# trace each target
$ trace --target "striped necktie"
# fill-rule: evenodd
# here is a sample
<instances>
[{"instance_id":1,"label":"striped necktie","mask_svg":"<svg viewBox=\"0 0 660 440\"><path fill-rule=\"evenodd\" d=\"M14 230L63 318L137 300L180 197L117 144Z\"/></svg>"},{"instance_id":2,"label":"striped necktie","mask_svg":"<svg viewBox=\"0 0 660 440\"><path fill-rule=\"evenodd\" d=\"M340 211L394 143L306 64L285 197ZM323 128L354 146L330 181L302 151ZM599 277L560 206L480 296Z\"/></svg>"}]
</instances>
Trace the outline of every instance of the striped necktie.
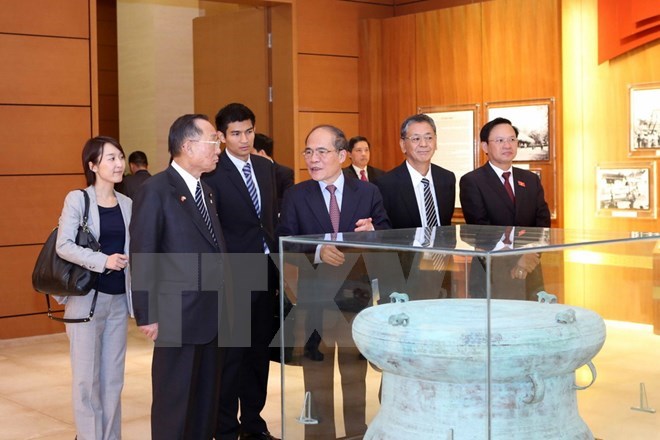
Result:
<instances>
[{"instance_id":1,"label":"striped necktie","mask_svg":"<svg viewBox=\"0 0 660 440\"><path fill-rule=\"evenodd\" d=\"M337 189L335 185L327 185L326 188L330 193L329 213L333 229L333 233L338 233L339 226L340 220L340 211L338 203L336 197L335 193L336 189Z\"/></svg>"},{"instance_id":2,"label":"striped necktie","mask_svg":"<svg viewBox=\"0 0 660 440\"><path fill-rule=\"evenodd\" d=\"M425 209L425 213L428 227L439 226L434 201L431 193L429 180L426 177L421 180L424 186L423 192Z\"/></svg>"},{"instance_id":3,"label":"striped necktie","mask_svg":"<svg viewBox=\"0 0 660 440\"><path fill-rule=\"evenodd\" d=\"M260 206L256 187L254 183L252 175L252 170L249 162L244 165L242 169L244 175L247 188L249 194L255 209L257 216L260 217ZM263 246L264 252L268 253L269 249L264 238L263 242Z\"/></svg>"},{"instance_id":4,"label":"striped necktie","mask_svg":"<svg viewBox=\"0 0 660 440\"><path fill-rule=\"evenodd\" d=\"M201 184L198 180L195 193L195 202L198 209L216 245L216 247L218 243L212 225L209 213L204 203Z\"/></svg>"}]
</instances>

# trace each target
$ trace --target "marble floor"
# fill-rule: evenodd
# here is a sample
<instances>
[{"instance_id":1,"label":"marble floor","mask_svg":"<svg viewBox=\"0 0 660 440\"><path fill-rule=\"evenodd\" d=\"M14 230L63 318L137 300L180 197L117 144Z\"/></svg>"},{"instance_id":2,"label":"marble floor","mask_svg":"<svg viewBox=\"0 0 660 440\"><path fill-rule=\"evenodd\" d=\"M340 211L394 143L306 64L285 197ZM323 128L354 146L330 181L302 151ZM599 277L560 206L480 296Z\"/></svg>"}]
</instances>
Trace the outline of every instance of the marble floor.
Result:
<instances>
[{"instance_id":1,"label":"marble floor","mask_svg":"<svg viewBox=\"0 0 660 440\"><path fill-rule=\"evenodd\" d=\"M597 438L605 440L647 440L660 439L660 336L653 334L650 327L608 321L606 344L594 361L598 370L597 382L588 390L578 392L580 413ZM71 440L75 435L70 404L70 380L67 339L65 334L51 335L0 341L0 440L36 439ZM130 324L125 385L123 395L123 439L128 440L143 440L149 438L150 368L152 345ZM294 423L301 410L300 399L304 396L300 368L286 366L286 392L293 397L287 400L287 440L302 439L302 429ZM281 375L279 364L271 363L271 376L268 402L264 414L273 433L278 434L282 429L280 381ZM379 374L369 368L367 380L368 406L367 417L372 418L376 410ZM654 414L630 410L640 404L639 384L644 382L649 405L659 410ZM578 383L590 381L588 370L578 370ZM337 434L342 435L342 419L337 421ZM340 394L335 401L341 402Z\"/></svg>"}]
</instances>

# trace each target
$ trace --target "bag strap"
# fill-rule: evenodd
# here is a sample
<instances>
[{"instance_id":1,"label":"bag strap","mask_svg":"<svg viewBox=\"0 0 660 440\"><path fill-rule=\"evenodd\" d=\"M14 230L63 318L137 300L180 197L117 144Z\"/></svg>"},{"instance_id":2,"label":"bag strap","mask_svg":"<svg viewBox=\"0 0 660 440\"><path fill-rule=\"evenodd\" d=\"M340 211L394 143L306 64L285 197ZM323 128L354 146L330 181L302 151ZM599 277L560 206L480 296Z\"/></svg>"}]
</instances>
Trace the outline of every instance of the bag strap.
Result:
<instances>
[{"instance_id":1,"label":"bag strap","mask_svg":"<svg viewBox=\"0 0 660 440\"><path fill-rule=\"evenodd\" d=\"M86 190L85 189L81 189L79 190L83 192L84 197L85 207L83 217L83 222L81 226L85 229L87 229L87 224L89 212L90 203L90 199L88 194Z\"/></svg>"},{"instance_id":2,"label":"bag strap","mask_svg":"<svg viewBox=\"0 0 660 440\"><path fill-rule=\"evenodd\" d=\"M47 316L52 320L65 323L82 323L89 322L93 318L97 301L98 294L98 290L96 290L92 302L89 315L84 318L61 318L54 315L58 311L51 309L50 297L49 293L45 295L48 309Z\"/></svg>"}]
</instances>

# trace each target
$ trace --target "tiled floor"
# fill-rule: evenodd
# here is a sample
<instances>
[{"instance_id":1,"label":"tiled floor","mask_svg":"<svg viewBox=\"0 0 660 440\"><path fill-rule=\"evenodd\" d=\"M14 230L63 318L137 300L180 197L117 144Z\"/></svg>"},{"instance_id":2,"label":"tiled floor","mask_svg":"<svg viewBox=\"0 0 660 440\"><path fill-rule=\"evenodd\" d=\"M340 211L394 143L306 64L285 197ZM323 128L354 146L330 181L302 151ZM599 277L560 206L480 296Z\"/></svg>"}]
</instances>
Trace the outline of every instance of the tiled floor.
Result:
<instances>
[{"instance_id":1,"label":"tiled floor","mask_svg":"<svg viewBox=\"0 0 660 440\"><path fill-rule=\"evenodd\" d=\"M650 327L608 322L608 336L602 351L594 360L598 370L597 382L588 390L578 392L580 413L596 436L605 440L660 440L660 337L652 334ZM38 439L71 440L75 435L70 404L70 380L68 352L68 341L65 334L0 341L0 440ZM150 370L152 345L130 324L123 404L123 439L128 440L149 440ZM271 379L269 385L269 399L264 414L273 433L278 434L281 428L280 364L271 363ZM379 375L370 369L367 380L370 405L368 416L373 415L376 409ZM287 393L291 392L296 398L304 394L296 366L287 369ZM629 407L639 405L639 385L645 383L649 405L659 410L656 414L633 411ZM287 409L287 419L300 416L300 407L291 400L292 407ZM288 440L299 440L302 429L288 429ZM589 373L579 370L577 382L589 381Z\"/></svg>"}]
</instances>

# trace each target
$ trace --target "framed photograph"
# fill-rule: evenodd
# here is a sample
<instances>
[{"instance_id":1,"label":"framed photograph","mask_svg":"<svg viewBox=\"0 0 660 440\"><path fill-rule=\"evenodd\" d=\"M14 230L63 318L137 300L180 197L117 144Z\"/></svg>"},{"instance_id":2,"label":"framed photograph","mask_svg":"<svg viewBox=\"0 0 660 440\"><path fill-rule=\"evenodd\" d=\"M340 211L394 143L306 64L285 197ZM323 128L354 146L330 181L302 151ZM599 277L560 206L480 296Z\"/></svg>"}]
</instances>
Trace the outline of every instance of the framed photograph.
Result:
<instances>
[{"instance_id":1,"label":"framed photograph","mask_svg":"<svg viewBox=\"0 0 660 440\"><path fill-rule=\"evenodd\" d=\"M637 156L660 156L660 83L650 83L630 86L629 90L630 100L630 155Z\"/></svg>"},{"instance_id":2,"label":"framed photograph","mask_svg":"<svg viewBox=\"0 0 660 440\"><path fill-rule=\"evenodd\" d=\"M602 216L636 218L655 218L655 163L634 163L630 164L602 164L597 166L596 173L596 190L597 214Z\"/></svg>"},{"instance_id":3,"label":"framed photograph","mask_svg":"<svg viewBox=\"0 0 660 440\"><path fill-rule=\"evenodd\" d=\"M437 149L431 162L455 173L457 179L473 169L478 165L479 149L477 133L479 126L479 103L444 107L418 107L418 112L430 116L435 122L437 133ZM456 196L455 207L460 208L460 198Z\"/></svg>"},{"instance_id":4,"label":"framed photograph","mask_svg":"<svg viewBox=\"0 0 660 440\"><path fill-rule=\"evenodd\" d=\"M518 128L519 133L518 137L519 141L517 155L514 162L523 162L550 161L554 140L554 98L545 98L530 100L486 103L487 115L487 120L490 121L498 117L502 117L510 120L514 126Z\"/></svg>"}]
</instances>

